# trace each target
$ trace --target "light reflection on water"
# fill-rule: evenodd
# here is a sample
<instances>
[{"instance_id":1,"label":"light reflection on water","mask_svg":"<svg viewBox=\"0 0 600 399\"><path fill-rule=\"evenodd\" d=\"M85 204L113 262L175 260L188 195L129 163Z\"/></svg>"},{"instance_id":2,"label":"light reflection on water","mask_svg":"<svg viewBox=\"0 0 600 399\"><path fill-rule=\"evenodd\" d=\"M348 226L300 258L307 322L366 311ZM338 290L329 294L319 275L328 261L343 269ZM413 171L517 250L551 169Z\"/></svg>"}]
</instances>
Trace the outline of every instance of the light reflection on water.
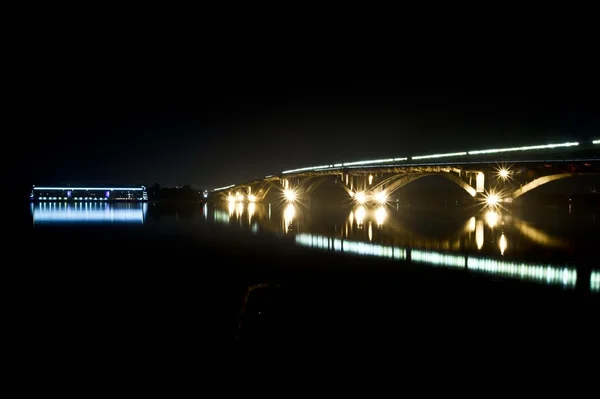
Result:
<instances>
[{"instance_id":1,"label":"light reflection on water","mask_svg":"<svg viewBox=\"0 0 600 399\"><path fill-rule=\"evenodd\" d=\"M539 246L555 250L568 250L570 246L569 240L562 236L556 236L510 214L495 211L481 212L474 211L475 215L466 217L453 228L439 227L444 233L436 234L423 233L413 229L422 224L436 230L438 222L434 218L426 216L413 222L413 226L398 216L399 212L391 208L381 206L371 209L361 205L349 210L346 217L340 218L325 214L317 214L303 206L295 204L284 204L272 210L271 204L255 204L231 203L226 205L227 213L218 207L213 207L211 221L222 223L229 223L234 220L241 222L242 227L248 228L253 227L254 231L289 234L308 233L340 236L342 238L368 242L392 241L403 246L424 249L451 251L470 251L503 256L509 256L515 253L527 251L528 247ZM210 212L205 209L205 219Z\"/></svg>"},{"instance_id":2,"label":"light reflection on water","mask_svg":"<svg viewBox=\"0 0 600 399\"><path fill-rule=\"evenodd\" d=\"M436 252L351 241L302 233L295 236L295 240L298 245L338 252L398 259L405 260L409 259L413 262L436 266L464 269L475 272L535 282L550 285L560 285L566 288L574 288L577 281L577 270L573 267L511 262L477 257ZM600 278L593 273L594 285L590 288L597 290Z\"/></svg>"},{"instance_id":3,"label":"light reflection on water","mask_svg":"<svg viewBox=\"0 0 600 399\"><path fill-rule=\"evenodd\" d=\"M360 205L334 216L320 214L303 205L284 204L277 206L269 204L249 204L240 212L225 213L217 207L213 208L213 221L227 223L243 219L247 220L245 228L249 228L252 233L272 233L292 237L297 245L338 253L401 260L423 265L457 269L474 273L564 287L569 290L575 288L578 278L577 268L569 264L569 258L556 259L552 253L570 254L571 246L568 238L563 235L554 235L505 211L472 212L474 215L463 216L463 224L457 223L455 228L434 228L434 233L412 230L422 224L436 225L436 220L429 215L419 216L412 226L407 218L399 217L400 213L396 207L378 207L372 208ZM589 288L591 292L600 292L600 271L588 272L583 277L586 281L590 275ZM535 258L541 247L546 259L539 262L533 260L521 261L518 256L525 254L532 255L525 258ZM444 229L444 234L436 232Z\"/></svg>"},{"instance_id":4,"label":"light reflection on water","mask_svg":"<svg viewBox=\"0 0 600 399\"><path fill-rule=\"evenodd\" d=\"M145 220L148 206L147 203L119 203L79 202L75 203L59 202L42 202L31 204L31 211L34 224L73 224L96 223L118 223L143 224Z\"/></svg>"},{"instance_id":5,"label":"light reflection on water","mask_svg":"<svg viewBox=\"0 0 600 399\"><path fill-rule=\"evenodd\" d=\"M413 216L394 207L371 207L365 206L322 212L301 204L253 204L233 203L220 206L198 205L195 212L201 216L194 220L204 223L226 224L247 230L253 234L276 234L288 237L299 246L312 247L337 253L386 258L430 266L442 267L569 288L574 288L579 276L580 283L592 292L600 292L600 270L579 273L569 263L581 248L572 246L582 238L580 233L573 238L564 230L546 231L543 223L522 220L509 212L473 212L469 214L440 215L420 214ZM34 225L51 224L161 224L160 218L147 218L148 207L147 203L88 203L45 202L31 204L31 212ZM592 227L591 239L580 258L595 253L594 237L597 237L597 227ZM590 221L590 226L596 226L595 221ZM155 215L153 207L149 215Z\"/></svg>"},{"instance_id":6,"label":"light reflection on water","mask_svg":"<svg viewBox=\"0 0 600 399\"><path fill-rule=\"evenodd\" d=\"M590 281L590 290L593 292L600 292L600 270L596 270L598 271L593 271L591 272Z\"/></svg>"}]
</instances>

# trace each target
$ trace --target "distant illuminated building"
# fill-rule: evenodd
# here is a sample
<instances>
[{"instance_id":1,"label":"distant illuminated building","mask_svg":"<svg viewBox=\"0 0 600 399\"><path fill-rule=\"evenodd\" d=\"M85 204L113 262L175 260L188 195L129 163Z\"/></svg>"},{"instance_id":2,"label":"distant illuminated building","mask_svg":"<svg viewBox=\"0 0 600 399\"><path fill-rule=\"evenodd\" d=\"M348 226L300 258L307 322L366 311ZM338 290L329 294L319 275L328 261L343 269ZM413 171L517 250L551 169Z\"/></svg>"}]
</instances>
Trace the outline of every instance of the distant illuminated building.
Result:
<instances>
[{"instance_id":1,"label":"distant illuminated building","mask_svg":"<svg viewBox=\"0 0 600 399\"><path fill-rule=\"evenodd\" d=\"M44 187L38 187L34 186L30 195L31 201L126 201L148 201L146 187L142 186L136 187L62 187L58 186Z\"/></svg>"}]
</instances>

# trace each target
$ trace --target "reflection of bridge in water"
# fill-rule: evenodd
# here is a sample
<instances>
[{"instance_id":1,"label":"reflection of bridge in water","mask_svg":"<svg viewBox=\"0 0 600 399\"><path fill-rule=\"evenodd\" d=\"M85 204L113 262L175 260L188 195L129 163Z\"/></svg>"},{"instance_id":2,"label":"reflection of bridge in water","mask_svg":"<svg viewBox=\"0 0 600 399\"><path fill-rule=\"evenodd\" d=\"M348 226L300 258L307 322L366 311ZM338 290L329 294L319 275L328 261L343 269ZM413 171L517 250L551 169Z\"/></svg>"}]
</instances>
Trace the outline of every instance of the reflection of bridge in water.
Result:
<instances>
[{"instance_id":1,"label":"reflection of bridge in water","mask_svg":"<svg viewBox=\"0 0 600 399\"><path fill-rule=\"evenodd\" d=\"M288 204L278 207L262 204L229 203L227 212L217 208L213 210L213 220L222 223L237 223L256 232L292 234L299 232L307 232L366 242L375 242L416 248L449 251L481 251L485 245L492 243L501 256L510 245L504 231L508 233L515 231L533 243L543 247L563 249L569 248L569 242L563 238L553 236L514 216L491 210L480 212L473 216L453 222L450 228L434 237L422 233L418 233L390 207L382 206L371 208L359 205L347 211L347 217L340 217L331 223L339 227L332 230L326 219L326 215L313 215L311 211L298 205ZM436 220L429 219L425 221L419 218L417 223L436 224Z\"/></svg>"},{"instance_id":2,"label":"reflection of bridge in water","mask_svg":"<svg viewBox=\"0 0 600 399\"><path fill-rule=\"evenodd\" d=\"M510 203L530 191L551 182L577 176L600 174L600 141L596 140L589 143L572 142L521 147L470 151L340 163L288 170L249 182L213 189L212 194L222 195L231 202L261 202L274 190L276 194L289 202L301 201L310 202L310 197L321 184L328 182L342 189L358 204L385 204L396 191L415 181L428 176L441 176L453 182L471 197L491 205L497 205L502 202Z\"/></svg>"},{"instance_id":3,"label":"reflection of bridge in water","mask_svg":"<svg viewBox=\"0 0 600 399\"><path fill-rule=\"evenodd\" d=\"M251 228L254 233L263 232L289 235L297 245L310 247L335 253L377 257L414 263L462 270L573 289L577 285L578 271L574 266L547 263L523 262L503 258L504 253L511 245L509 232L514 230L534 243L544 247L569 248L569 242L561 237L555 237L512 215L503 215L496 211L481 212L465 220L457 230L442 238L434 238L415 234L399 221L384 213L385 208L370 209L360 206L350 210L346 221L338 231L320 234L313 232L315 226L302 223L302 211L296 206L288 204L276 210L257 204L229 204L228 212L214 208L213 213L214 221ZM579 270L579 277L587 280L589 274L589 289L594 292L600 291L600 271ZM496 248L495 255L481 252L483 246L492 244ZM386 236L377 233L384 227L390 235Z\"/></svg>"},{"instance_id":4,"label":"reflection of bridge in water","mask_svg":"<svg viewBox=\"0 0 600 399\"><path fill-rule=\"evenodd\" d=\"M337 253L385 258L392 260L400 260L418 264L463 270L470 272L519 280L548 285L562 286L567 289L573 289L577 286L578 271L575 267L556 265L506 261L476 256L441 252L355 241L317 235L301 233L295 236L295 242L299 245ZM592 270L589 274L589 292L600 292L600 270Z\"/></svg>"}]
</instances>

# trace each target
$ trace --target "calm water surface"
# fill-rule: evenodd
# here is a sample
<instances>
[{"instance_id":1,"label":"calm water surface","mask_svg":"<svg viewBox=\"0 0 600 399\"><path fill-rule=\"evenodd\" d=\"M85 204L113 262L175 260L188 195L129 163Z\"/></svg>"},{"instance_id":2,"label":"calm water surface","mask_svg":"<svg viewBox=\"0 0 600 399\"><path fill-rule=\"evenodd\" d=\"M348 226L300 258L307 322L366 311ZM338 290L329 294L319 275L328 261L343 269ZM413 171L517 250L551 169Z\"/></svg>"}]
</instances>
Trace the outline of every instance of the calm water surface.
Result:
<instances>
[{"instance_id":1,"label":"calm water surface","mask_svg":"<svg viewBox=\"0 0 600 399\"><path fill-rule=\"evenodd\" d=\"M348 256L360 256L384 258L431 267L449 268L501 278L515 279L571 289L582 287L592 293L600 293L600 268L596 249L600 241L600 225L597 219L598 209L582 207L483 210L479 209L459 209L450 205L445 209L413 211L410 207L393 204L383 207L360 206L329 209L312 207L300 204L256 204L234 203L170 206L148 203L123 204L46 202L31 204L31 213L34 227L95 225L136 226L142 229L193 229L203 224L216 224L258 235L273 235L302 247L309 247Z\"/></svg>"}]
</instances>

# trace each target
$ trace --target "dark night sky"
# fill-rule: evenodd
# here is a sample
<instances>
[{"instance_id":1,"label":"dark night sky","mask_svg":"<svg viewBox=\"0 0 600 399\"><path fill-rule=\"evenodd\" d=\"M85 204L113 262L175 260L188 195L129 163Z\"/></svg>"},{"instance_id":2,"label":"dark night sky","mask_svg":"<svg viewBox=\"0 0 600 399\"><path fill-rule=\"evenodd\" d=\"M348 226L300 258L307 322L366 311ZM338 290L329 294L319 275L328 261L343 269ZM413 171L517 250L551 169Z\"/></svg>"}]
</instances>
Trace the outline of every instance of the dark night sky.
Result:
<instances>
[{"instance_id":1,"label":"dark night sky","mask_svg":"<svg viewBox=\"0 0 600 399\"><path fill-rule=\"evenodd\" d=\"M257 43L239 43L235 47L199 44L162 47L158 51L153 40L137 41L130 39L108 46L100 39L81 45L77 42L41 42L36 45L34 60L27 64L29 77L23 90L31 106L22 120L28 134L28 180L33 184L194 184L209 188L239 182L297 167L382 157L397 157L448 151L598 138L600 125L597 77L586 72L594 66L572 58L568 69L556 63L556 54L539 59L512 54L470 54L469 59L451 49L418 58L388 51L384 57L376 48L366 52L334 43L306 49L289 45L258 48Z\"/></svg>"}]
</instances>

